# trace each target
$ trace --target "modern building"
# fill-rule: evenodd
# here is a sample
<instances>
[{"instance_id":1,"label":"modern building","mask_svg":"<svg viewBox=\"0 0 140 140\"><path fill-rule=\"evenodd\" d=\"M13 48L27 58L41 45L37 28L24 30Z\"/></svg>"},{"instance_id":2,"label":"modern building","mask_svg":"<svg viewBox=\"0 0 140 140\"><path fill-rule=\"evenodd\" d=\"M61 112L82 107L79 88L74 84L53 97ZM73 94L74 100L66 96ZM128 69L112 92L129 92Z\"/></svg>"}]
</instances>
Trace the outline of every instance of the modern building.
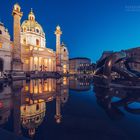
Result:
<instances>
[{"instance_id":1,"label":"modern building","mask_svg":"<svg viewBox=\"0 0 140 140\"><path fill-rule=\"evenodd\" d=\"M75 57L77 58L73 58L69 59L69 70L70 74L78 74L76 73L80 74L84 74L92 72L91 71L91 60L89 58L81 57Z\"/></svg>"},{"instance_id":2,"label":"modern building","mask_svg":"<svg viewBox=\"0 0 140 140\"><path fill-rule=\"evenodd\" d=\"M20 21L22 17L23 13L21 12L21 8L19 4L15 4L13 8L13 13L12 11L14 25L13 26L14 33L13 36L13 41L10 40L10 36L7 29L5 28L3 23L0 23L0 72L9 71L11 70L16 71L25 71L23 72L30 71L57 71L65 73L69 71L69 55L68 50L64 43L61 43L61 38L62 32L60 26L57 26L56 29L55 33L56 37L56 51L55 51L47 46L46 36L42 27L36 20L35 14L34 13L32 9L31 10L28 16L28 19L23 21L23 22L20 26Z\"/></svg>"}]
</instances>

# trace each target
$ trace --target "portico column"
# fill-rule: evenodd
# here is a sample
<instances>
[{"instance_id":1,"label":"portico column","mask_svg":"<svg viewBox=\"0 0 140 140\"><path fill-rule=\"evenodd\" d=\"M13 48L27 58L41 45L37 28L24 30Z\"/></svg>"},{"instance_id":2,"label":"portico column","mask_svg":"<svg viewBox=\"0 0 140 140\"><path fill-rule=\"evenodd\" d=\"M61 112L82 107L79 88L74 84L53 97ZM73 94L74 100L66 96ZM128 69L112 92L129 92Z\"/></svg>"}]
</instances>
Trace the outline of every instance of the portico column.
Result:
<instances>
[{"instance_id":1,"label":"portico column","mask_svg":"<svg viewBox=\"0 0 140 140\"><path fill-rule=\"evenodd\" d=\"M33 57L30 57L30 64L29 68L30 66L30 71L34 70L33 69Z\"/></svg>"},{"instance_id":2,"label":"portico column","mask_svg":"<svg viewBox=\"0 0 140 140\"><path fill-rule=\"evenodd\" d=\"M50 71L49 61L49 57L48 60L48 71Z\"/></svg>"},{"instance_id":3,"label":"portico column","mask_svg":"<svg viewBox=\"0 0 140 140\"><path fill-rule=\"evenodd\" d=\"M46 59L42 58L42 69L44 72L45 68L45 60Z\"/></svg>"},{"instance_id":4,"label":"portico column","mask_svg":"<svg viewBox=\"0 0 140 140\"><path fill-rule=\"evenodd\" d=\"M32 70L34 70L34 57L32 57L32 64L33 62L32 66Z\"/></svg>"},{"instance_id":5,"label":"portico column","mask_svg":"<svg viewBox=\"0 0 140 140\"><path fill-rule=\"evenodd\" d=\"M39 57L37 57L38 59L38 61L37 66L38 64L37 68L38 72L40 70L39 65Z\"/></svg>"}]
</instances>

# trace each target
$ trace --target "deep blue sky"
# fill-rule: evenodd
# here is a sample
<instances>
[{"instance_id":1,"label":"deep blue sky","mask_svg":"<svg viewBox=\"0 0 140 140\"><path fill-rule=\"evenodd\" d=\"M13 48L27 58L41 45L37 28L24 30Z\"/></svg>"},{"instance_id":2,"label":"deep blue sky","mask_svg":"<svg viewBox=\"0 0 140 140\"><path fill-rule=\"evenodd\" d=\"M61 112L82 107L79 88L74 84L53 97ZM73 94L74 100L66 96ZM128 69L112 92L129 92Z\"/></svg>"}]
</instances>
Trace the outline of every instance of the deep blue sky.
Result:
<instances>
[{"instance_id":1,"label":"deep blue sky","mask_svg":"<svg viewBox=\"0 0 140 140\"><path fill-rule=\"evenodd\" d=\"M46 34L47 43L47 47L55 49L55 38L54 31L57 24L61 26L63 33L62 40L66 43L70 53L70 57L82 57L80 56L88 57L95 61L99 58L103 51L114 50L116 51L129 48L140 46L140 0L3 0L0 5L0 18L5 25L9 30L10 34L12 35L13 25L12 18L11 14L14 3L18 2L20 5L24 14L22 21L26 19L31 7L36 15L36 20L41 24Z\"/></svg>"}]
</instances>

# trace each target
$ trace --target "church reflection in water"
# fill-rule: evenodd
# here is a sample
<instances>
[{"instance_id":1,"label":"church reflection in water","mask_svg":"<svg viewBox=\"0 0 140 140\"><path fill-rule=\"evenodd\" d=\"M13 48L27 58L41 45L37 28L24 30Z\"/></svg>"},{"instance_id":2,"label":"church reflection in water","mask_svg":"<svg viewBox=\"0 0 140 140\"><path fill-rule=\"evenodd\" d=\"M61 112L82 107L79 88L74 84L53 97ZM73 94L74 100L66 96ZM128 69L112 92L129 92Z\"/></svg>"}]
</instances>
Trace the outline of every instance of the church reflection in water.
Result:
<instances>
[{"instance_id":1,"label":"church reflection in water","mask_svg":"<svg viewBox=\"0 0 140 140\"><path fill-rule=\"evenodd\" d=\"M71 78L55 79L46 79L48 80L39 79L28 81L15 81L9 84L4 83L0 84L0 127L13 132L17 135L22 135L33 138L38 130L39 126L43 125L43 123L47 115L50 115L53 121L57 124L62 124L62 122L66 121L64 111L62 114L62 109L67 102L69 97L69 89L76 92L74 93L81 92L90 91L89 94L95 93L96 100L98 104L106 113L110 118L116 120L120 119L125 116L126 111L132 114L140 114L140 99L139 90L135 89L131 89L127 90L127 89L111 87L109 88L103 88L95 86L91 86L91 80L84 78L79 78L69 77ZM51 103L55 104L55 108L48 108L50 102ZM94 92L93 92L91 87L93 87Z\"/></svg>"},{"instance_id":2,"label":"church reflection in water","mask_svg":"<svg viewBox=\"0 0 140 140\"><path fill-rule=\"evenodd\" d=\"M56 123L61 123L62 119L61 110L62 105L60 104L64 104L68 101L69 93L69 82L68 78L64 78L59 80L51 79L44 80L40 79L36 80L32 80L28 82L24 81L16 81L12 83L12 85L5 84L1 84L0 87L1 91L0 92L0 125L4 126L7 122L9 117L13 116L13 131L18 135L22 135L22 128L28 130L28 135L32 138L35 134L36 130L38 127L43 121L46 113L47 107L47 103L53 101L55 101L56 107L54 118L55 118Z\"/></svg>"}]
</instances>

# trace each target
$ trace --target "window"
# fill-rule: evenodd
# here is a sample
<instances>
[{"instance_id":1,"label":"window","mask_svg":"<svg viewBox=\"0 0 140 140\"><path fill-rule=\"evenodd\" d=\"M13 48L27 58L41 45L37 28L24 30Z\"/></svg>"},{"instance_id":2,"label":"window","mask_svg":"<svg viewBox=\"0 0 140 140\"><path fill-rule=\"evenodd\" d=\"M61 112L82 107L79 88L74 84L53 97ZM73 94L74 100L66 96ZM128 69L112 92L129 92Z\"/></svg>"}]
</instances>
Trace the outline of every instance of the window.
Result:
<instances>
[{"instance_id":1,"label":"window","mask_svg":"<svg viewBox=\"0 0 140 140\"><path fill-rule=\"evenodd\" d=\"M0 41L0 48L2 48L2 43Z\"/></svg>"},{"instance_id":2,"label":"window","mask_svg":"<svg viewBox=\"0 0 140 140\"><path fill-rule=\"evenodd\" d=\"M39 29L36 29L36 32L39 33Z\"/></svg>"},{"instance_id":3,"label":"window","mask_svg":"<svg viewBox=\"0 0 140 140\"><path fill-rule=\"evenodd\" d=\"M39 104L36 104L36 110L39 110Z\"/></svg>"},{"instance_id":4,"label":"window","mask_svg":"<svg viewBox=\"0 0 140 140\"><path fill-rule=\"evenodd\" d=\"M24 32L26 32L26 28L24 28Z\"/></svg>"},{"instance_id":5,"label":"window","mask_svg":"<svg viewBox=\"0 0 140 140\"><path fill-rule=\"evenodd\" d=\"M66 52L66 49L64 49L64 52Z\"/></svg>"},{"instance_id":6,"label":"window","mask_svg":"<svg viewBox=\"0 0 140 140\"><path fill-rule=\"evenodd\" d=\"M0 29L0 34L2 34L2 31Z\"/></svg>"},{"instance_id":7,"label":"window","mask_svg":"<svg viewBox=\"0 0 140 140\"><path fill-rule=\"evenodd\" d=\"M40 44L40 43L38 39L36 39L36 46L39 46Z\"/></svg>"},{"instance_id":8,"label":"window","mask_svg":"<svg viewBox=\"0 0 140 140\"><path fill-rule=\"evenodd\" d=\"M29 64L29 60L27 59L25 59L25 64Z\"/></svg>"},{"instance_id":9,"label":"window","mask_svg":"<svg viewBox=\"0 0 140 140\"><path fill-rule=\"evenodd\" d=\"M22 109L25 111L26 111L26 106Z\"/></svg>"},{"instance_id":10,"label":"window","mask_svg":"<svg viewBox=\"0 0 140 140\"><path fill-rule=\"evenodd\" d=\"M26 44L26 39L24 37L23 42L23 44Z\"/></svg>"}]
</instances>

